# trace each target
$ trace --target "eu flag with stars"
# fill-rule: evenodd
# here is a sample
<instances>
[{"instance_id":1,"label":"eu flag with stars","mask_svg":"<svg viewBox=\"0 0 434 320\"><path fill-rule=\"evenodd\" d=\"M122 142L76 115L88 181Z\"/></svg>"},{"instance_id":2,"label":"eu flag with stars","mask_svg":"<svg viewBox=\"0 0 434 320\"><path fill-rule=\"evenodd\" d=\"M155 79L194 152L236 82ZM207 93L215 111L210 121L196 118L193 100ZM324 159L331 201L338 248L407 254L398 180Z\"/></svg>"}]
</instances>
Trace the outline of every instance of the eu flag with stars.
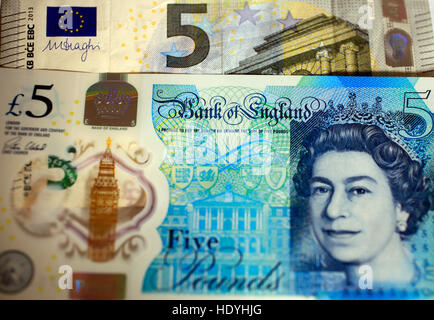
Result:
<instances>
[{"instance_id":1,"label":"eu flag with stars","mask_svg":"<svg viewBox=\"0 0 434 320\"><path fill-rule=\"evenodd\" d=\"M47 37L94 37L97 33L97 7L78 7L64 6L62 7L47 7Z\"/></svg>"}]
</instances>

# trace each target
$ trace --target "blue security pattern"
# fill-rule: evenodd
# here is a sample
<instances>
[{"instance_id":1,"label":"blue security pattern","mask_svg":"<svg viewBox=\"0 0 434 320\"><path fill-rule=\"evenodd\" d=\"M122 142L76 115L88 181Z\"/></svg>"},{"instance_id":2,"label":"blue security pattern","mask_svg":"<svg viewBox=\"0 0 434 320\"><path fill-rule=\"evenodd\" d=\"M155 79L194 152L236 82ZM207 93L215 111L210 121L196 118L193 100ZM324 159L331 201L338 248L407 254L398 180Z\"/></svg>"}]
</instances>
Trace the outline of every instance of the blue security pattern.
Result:
<instances>
[{"instance_id":1,"label":"blue security pattern","mask_svg":"<svg viewBox=\"0 0 434 320\"><path fill-rule=\"evenodd\" d=\"M227 292L248 294L287 293L289 282L289 207L269 207L260 202L238 194L228 188L225 192L192 202L187 205L170 205L167 216L158 230L162 238L163 250L148 269L143 285L143 292L204 293L222 294ZM207 239L217 239L217 246L204 247ZM170 249L172 237L175 229L178 239L177 244ZM204 239L201 248L197 248L194 239ZM189 244L185 244L186 229L188 230Z\"/></svg>"},{"instance_id":2,"label":"blue security pattern","mask_svg":"<svg viewBox=\"0 0 434 320\"><path fill-rule=\"evenodd\" d=\"M380 78L367 79L338 77L318 78L304 77L297 87L274 86L266 87L264 91L234 86L209 88L199 91L193 86L154 85L153 106L153 123L158 135L168 148L168 155L160 168L168 179L170 188L170 203L166 217L158 230L162 240L162 250L147 269L141 290L146 293L276 295L314 296L322 299L397 298L415 298L432 295L431 284L424 285L431 279L424 276L418 286L397 294L394 290L361 292L346 289L345 277L341 268L322 259L314 248L319 246L302 231L308 225L299 218L305 214L306 205L295 195L290 180L299 159L300 144L304 135L334 115L334 109L344 107L356 115L362 112L380 112L385 120L390 116L404 114L411 127L408 131L413 137L403 139L422 161L427 175L432 175L432 115L422 96L418 98L414 85L417 81L410 78L393 78L387 83ZM233 133L236 127L242 132L268 131L272 126L274 135L237 142L215 150L210 156L202 146L213 147L219 140L205 145L206 138L216 135L217 130ZM422 268L424 272L433 268L427 254L429 247L425 239L416 237L410 248L416 259L423 262ZM264 152L254 153L249 148L249 164L243 164L238 147L245 145L252 148L265 142L273 145L268 153L273 155L271 162L265 162ZM221 107L221 116L218 120L209 104L213 101ZM269 168L260 174L251 174L262 165ZM429 234L432 223L421 235ZM190 137L185 130L199 133ZM202 118L201 113L207 109L208 115ZM405 99L406 95L413 95L411 101ZM289 117L282 113L290 108ZM284 184L279 183L280 177L284 177ZM175 157L178 150L183 157ZM299 248L299 243L306 244Z\"/></svg>"}]
</instances>

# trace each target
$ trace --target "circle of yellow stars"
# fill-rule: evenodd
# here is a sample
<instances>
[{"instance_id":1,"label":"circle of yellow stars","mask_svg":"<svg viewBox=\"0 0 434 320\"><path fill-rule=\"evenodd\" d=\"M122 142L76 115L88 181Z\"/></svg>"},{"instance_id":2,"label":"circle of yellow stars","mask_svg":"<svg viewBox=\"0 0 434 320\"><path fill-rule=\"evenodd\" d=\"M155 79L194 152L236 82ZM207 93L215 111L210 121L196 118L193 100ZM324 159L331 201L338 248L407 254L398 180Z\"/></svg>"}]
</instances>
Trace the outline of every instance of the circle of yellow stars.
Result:
<instances>
[{"instance_id":1,"label":"circle of yellow stars","mask_svg":"<svg viewBox=\"0 0 434 320\"><path fill-rule=\"evenodd\" d=\"M64 20L63 19L68 13L68 11L67 11L60 17L59 22L59 26L63 29L64 27L64 31L67 32L68 30L64 24L63 23ZM81 22L79 28L77 28L76 27L75 32L78 32L83 26L84 20L79 21ZM80 19L83 19L83 15L80 15L79 12L77 11L76 10L75 14L80 16ZM74 29L72 29L71 28L70 33L74 33ZM72 10L69 12L72 14L74 14L74 11Z\"/></svg>"}]
</instances>

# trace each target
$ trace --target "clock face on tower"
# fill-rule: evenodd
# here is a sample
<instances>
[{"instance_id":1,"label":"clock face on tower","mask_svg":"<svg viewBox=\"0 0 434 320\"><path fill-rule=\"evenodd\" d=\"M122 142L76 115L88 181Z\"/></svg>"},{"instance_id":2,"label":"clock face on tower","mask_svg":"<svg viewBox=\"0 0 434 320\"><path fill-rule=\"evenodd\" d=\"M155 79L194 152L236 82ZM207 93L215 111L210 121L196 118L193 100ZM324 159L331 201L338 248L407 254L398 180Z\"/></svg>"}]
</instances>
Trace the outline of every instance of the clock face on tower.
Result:
<instances>
[{"instance_id":1,"label":"clock face on tower","mask_svg":"<svg viewBox=\"0 0 434 320\"><path fill-rule=\"evenodd\" d=\"M33 264L31 260L27 255L20 251L13 250L9 250L4 252L0 254L0 292L9 294L13 293L17 293L25 289L30 283L33 277L34 269Z\"/></svg>"}]
</instances>

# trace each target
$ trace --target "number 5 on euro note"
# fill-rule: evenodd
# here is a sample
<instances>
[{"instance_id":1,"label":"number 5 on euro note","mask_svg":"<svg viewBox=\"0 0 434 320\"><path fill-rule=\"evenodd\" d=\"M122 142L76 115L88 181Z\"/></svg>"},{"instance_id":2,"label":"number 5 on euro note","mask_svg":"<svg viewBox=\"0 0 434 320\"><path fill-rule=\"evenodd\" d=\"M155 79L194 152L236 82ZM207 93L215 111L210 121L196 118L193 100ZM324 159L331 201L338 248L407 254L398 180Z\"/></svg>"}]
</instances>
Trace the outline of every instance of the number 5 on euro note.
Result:
<instances>
[{"instance_id":1,"label":"number 5 on euro note","mask_svg":"<svg viewBox=\"0 0 434 320\"><path fill-rule=\"evenodd\" d=\"M184 13L207 13L207 4L167 4L167 37L169 38L177 36L185 36L191 38L194 42L195 49L190 55L183 57L167 56L167 67L178 68L187 68L201 63L207 56L210 50L210 44L208 35L201 28L191 25L181 25L181 15Z\"/></svg>"}]
</instances>

